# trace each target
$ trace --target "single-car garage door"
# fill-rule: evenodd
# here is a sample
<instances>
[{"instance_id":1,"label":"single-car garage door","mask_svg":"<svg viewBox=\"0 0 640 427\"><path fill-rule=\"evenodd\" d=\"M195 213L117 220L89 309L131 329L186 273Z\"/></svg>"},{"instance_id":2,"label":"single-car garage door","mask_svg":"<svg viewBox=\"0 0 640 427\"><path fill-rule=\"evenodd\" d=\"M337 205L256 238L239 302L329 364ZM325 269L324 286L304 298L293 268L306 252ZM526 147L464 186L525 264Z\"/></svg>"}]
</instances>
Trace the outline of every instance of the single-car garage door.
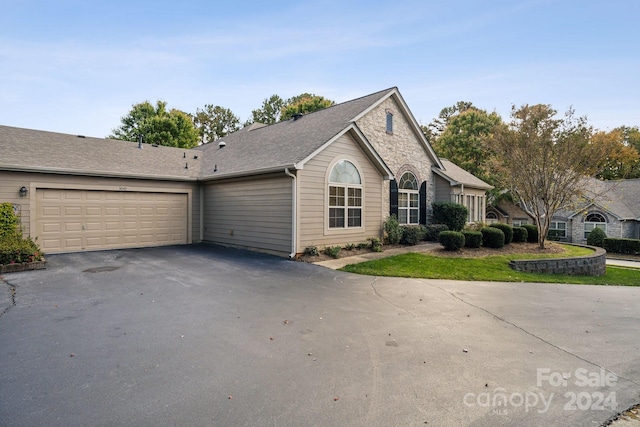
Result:
<instances>
[{"instance_id":1,"label":"single-car garage door","mask_svg":"<svg viewBox=\"0 0 640 427\"><path fill-rule=\"evenodd\" d=\"M48 253L153 246L188 243L188 194L178 193L128 192L60 189L36 189L36 235L42 250Z\"/></svg>"}]
</instances>

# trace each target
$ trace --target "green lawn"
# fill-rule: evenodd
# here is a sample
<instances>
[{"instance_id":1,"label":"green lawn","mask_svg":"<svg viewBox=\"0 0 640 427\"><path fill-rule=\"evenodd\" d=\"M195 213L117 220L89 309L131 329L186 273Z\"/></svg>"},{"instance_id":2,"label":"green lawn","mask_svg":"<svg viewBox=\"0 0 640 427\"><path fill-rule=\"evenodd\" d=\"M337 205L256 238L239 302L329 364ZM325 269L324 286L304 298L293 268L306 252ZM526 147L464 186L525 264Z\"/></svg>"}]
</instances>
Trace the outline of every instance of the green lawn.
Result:
<instances>
[{"instance_id":1,"label":"green lawn","mask_svg":"<svg viewBox=\"0 0 640 427\"><path fill-rule=\"evenodd\" d=\"M365 275L459 280L480 281L527 282L562 283L604 285L640 286L640 270L607 266L607 271L605 275L600 277L523 273L512 270L509 266L509 261L516 259L549 258L555 256L511 255L476 258L440 257L423 253L408 253L356 264L348 265L340 270ZM565 246L568 252L554 257L579 256L591 251L587 249L571 246Z\"/></svg>"}]
</instances>

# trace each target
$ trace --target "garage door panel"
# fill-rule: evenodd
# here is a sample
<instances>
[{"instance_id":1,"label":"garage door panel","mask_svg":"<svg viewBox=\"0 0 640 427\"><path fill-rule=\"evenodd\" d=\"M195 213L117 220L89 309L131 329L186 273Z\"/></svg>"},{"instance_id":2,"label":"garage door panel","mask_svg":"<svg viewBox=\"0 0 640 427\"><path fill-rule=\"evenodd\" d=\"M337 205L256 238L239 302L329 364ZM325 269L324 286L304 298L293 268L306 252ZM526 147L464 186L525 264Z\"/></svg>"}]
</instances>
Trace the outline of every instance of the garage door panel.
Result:
<instances>
[{"instance_id":1,"label":"garage door panel","mask_svg":"<svg viewBox=\"0 0 640 427\"><path fill-rule=\"evenodd\" d=\"M100 206L86 206L84 212L85 216L97 216L102 217L103 215L103 208Z\"/></svg>"},{"instance_id":2,"label":"garage door panel","mask_svg":"<svg viewBox=\"0 0 640 427\"><path fill-rule=\"evenodd\" d=\"M82 223L78 222L65 222L63 223L64 231L68 233L71 232L77 232L82 231Z\"/></svg>"},{"instance_id":3,"label":"garage door panel","mask_svg":"<svg viewBox=\"0 0 640 427\"><path fill-rule=\"evenodd\" d=\"M63 215L68 217L71 216L76 216L78 217L82 215L82 208L79 206L64 206L63 209Z\"/></svg>"},{"instance_id":4,"label":"garage door panel","mask_svg":"<svg viewBox=\"0 0 640 427\"><path fill-rule=\"evenodd\" d=\"M138 216L138 211L137 207L123 207L123 215L126 216Z\"/></svg>"},{"instance_id":5,"label":"garage door panel","mask_svg":"<svg viewBox=\"0 0 640 427\"><path fill-rule=\"evenodd\" d=\"M45 252L79 251L96 249L181 244L187 243L188 239L187 227L188 219L187 195L183 193L156 193L80 190L36 189L36 234Z\"/></svg>"}]
</instances>

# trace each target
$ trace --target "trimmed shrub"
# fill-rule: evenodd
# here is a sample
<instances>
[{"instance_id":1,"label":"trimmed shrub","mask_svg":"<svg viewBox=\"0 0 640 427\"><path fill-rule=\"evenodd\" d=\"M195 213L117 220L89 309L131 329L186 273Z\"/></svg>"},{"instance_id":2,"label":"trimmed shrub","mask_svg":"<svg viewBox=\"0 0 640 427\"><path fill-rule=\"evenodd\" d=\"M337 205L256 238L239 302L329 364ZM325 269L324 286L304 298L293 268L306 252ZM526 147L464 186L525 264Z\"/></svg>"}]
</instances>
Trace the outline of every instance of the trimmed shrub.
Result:
<instances>
[{"instance_id":1,"label":"trimmed shrub","mask_svg":"<svg viewBox=\"0 0 640 427\"><path fill-rule=\"evenodd\" d=\"M395 215L391 215L385 220L384 224L384 228L386 239L389 244L398 244L402 240L403 234L403 228L399 223Z\"/></svg>"},{"instance_id":2,"label":"trimmed shrub","mask_svg":"<svg viewBox=\"0 0 640 427\"><path fill-rule=\"evenodd\" d=\"M510 225L502 223L495 223L490 225L490 227L496 228L501 230L504 234L505 238L504 240L504 244L506 245L510 244L513 240L513 227Z\"/></svg>"},{"instance_id":3,"label":"trimmed shrub","mask_svg":"<svg viewBox=\"0 0 640 427\"><path fill-rule=\"evenodd\" d=\"M308 245L304 250L303 254L309 256L317 256L319 255L319 251L316 245Z\"/></svg>"},{"instance_id":4,"label":"trimmed shrub","mask_svg":"<svg viewBox=\"0 0 640 427\"><path fill-rule=\"evenodd\" d=\"M501 229L493 227L486 227L480 230L483 236L483 246L497 249L502 248L505 244L505 234Z\"/></svg>"},{"instance_id":5,"label":"trimmed shrub","mask_svg":"<svg viewBox=\"0 0 640 427\"><path fill-rule=\"evenodd\" d=\"M603 242L605 238L607 238L605 231L599 228L594 228L589 234L587 238L587 244L592 246L603 247Z\"/></svg>"},{"instance_id":6,"label":"trimmed shrub","mask_svg":"<svg viewBox=\"0 0 640 427\"><path fill-rule=\"evenodd\" d=\"M513 230L513 240L511 240L515 243L522 243L527 242L528 234L528 230L524 227L514 227Z\"/></svg>"},{"instance_id":7,"label":"trimmed shrub","mask_svg":"<svg viewBox=\"0 0 640 427\"><path fill-rule=\"evenodd\" d=\"M350 244L346 244L344 248L345 250L352 251L356 248L356 244L354 243L348 243Z\"/></svg>"},{"instance_id":8,"label":"trimmed shrub","mask_svg":"<svg viewBox=\"0 0 640 427\"><path fill-rule=\"evenodd\" d=\"M43 259L43 255L37 244L30 238L24 239L17 234L10 236L6 236L0 239L0 264L8 264L28 262L40 261Z\"/></svg>"},{"instance_id":9,"label":"trimmed shrub","mask_svg":"<svg viewBox=\"0 0 640 427\"><path fill-rule=\"evenodd\" d=\"M360 250L365 249L369 246L369 243L365 242L361 242L356 245L356 248Z\"/></svg>"},{"instance_id":10,"label":"trimmed shrub","mask_svg":"<svg viewBox=\"0 0 640 427\"><path fill-rule=\"evenodd\" d=\"M608 252L612 252L622 254L636 255L640 255L640 240L636 239L609 238L608 238L604 238L603 241L603 248Z\"/></svg>"},{"instance_id":11,"label":"trimmed shrub","mask_svg":"<svg viewBox=\"0 0 640 427\"><path fill-rule=\"evenodd\" d=\"M450 251L457 251L464 247L465 243L465 237L463 233L454 231L442 231L439 235L439 243L443 246L445 250Z\"/></svg>"},{"instance_id":12,"label":"trimmed shrub","mask_svg":"<svg viewBox=\"0 0 640 427\"><path fill-rule=\"evenodd\" d=\"M449 230L449 227L445 224L430 224L425 227L425 233L424 240L436 242L439 241L438 236L440 232Z\"/></svg>"},{"instance_id":13,"label":"trimmed shrub","mask_svg":"<svg viewBox=\"0 0 640 427\"><path fill-rule=\"evenodd\" d=\"M420 226L402 226L402 236L401 243L407 245L415 245L424 238L424 232Z\"/></svg>"},{"instance_id":14,"label":"trimmed shrub","mask_svg":"<svg viewBox=\"0 0 640 427\"><path fill-rule=\"evenodd\" d=\"M482 243L483 237L482 233L480 231L470 230L463 230L462 233L465 239L465 247L472 248L480 248Z\"/></svg>"},{"instance_id":15,"label":"trimmed shrub","mask_svg":"<svg viewBox=\"0 0 640 427\"><path fill-rule=\"evenodd\" d=\"M20 221L19 217L15 214L14 209L12 203L5 202L0 204L0 238L7 236L20 235Z\"/></svg>"},{"instance_id":16,"label":"trimmed shrub","mask_svg":"<svg viewBox=\"0 0 640 427\"><path fill-rule=\"evenodd\" d=\"M525 224L521 226L527 230L527 242L532 243L538 243L538 235L539 235L537 226L533 224Z\"/></svg>"},{"instance_id":17,"label":"trimmed shrub","mask_svg":"<svg viewBox=\"0 0 640 427\"><path fill-rule=\"evenodd\" d=\"M432 202L433 212L433 219L435 223L446 224L450 230L457 231L461 231L465 226L468 216L468 210L465 206L452 202Z\"/></svg>"}]
</instances>

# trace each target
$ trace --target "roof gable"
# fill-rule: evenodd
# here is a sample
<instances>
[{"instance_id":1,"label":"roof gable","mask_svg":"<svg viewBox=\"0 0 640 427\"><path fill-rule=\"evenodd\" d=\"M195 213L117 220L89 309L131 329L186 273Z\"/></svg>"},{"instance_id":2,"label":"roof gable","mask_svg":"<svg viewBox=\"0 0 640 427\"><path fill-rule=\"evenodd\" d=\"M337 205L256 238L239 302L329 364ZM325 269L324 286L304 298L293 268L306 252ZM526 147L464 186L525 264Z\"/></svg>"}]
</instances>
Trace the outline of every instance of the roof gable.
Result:
<instances>
[{"instance_id":1,"label":"roof gable","mask_svg":"<svg viewBox=\"0 0 640 427\"><path fill-rule=\"evenodd\" d=\"M439 167L443 167L439 158L427 140L419 125L399 91L397 87L393 87L384 91L379 92L375 95L380 95L368 106L352 119L354 122L359 120L381 104L387 99L392 97L409 123L413 132L419 141L422 147L433 162Z\"/></svg>"},{"instance_id":2,"label":"roof gable","mask_svg":"<svg viewBox=\"0 0 640 427\"><path fill-rule=\"evenodd\" d=\"M218 140L197 148L205 152L202 173L203 179L217 179L223 177L245 175L256 173L273 171L286 168L301 169L308 160L341 135L347 132L352 132L361 146L384 175L391 175L387 167L354 123L354 118L388 94L390 90L385 90L294 118L266 126L241 129ZM218 147L222 140L225 144L223 148Z\"/></svg>"},{"instance_id":3,"label":"roof gable","mask_svg":"<svg viewBox=\"0 0 640 427\"><path fill-rule=\"evenodd\" d=\"M461 168L454 163L446 159L441 159L442 168L439 168L434 165L432 169L436 174L448 181L452 185L464 185L473 188L488 190L494 188L494 187L478 178L472 174Z\"/></svg>"}]
</instances>

